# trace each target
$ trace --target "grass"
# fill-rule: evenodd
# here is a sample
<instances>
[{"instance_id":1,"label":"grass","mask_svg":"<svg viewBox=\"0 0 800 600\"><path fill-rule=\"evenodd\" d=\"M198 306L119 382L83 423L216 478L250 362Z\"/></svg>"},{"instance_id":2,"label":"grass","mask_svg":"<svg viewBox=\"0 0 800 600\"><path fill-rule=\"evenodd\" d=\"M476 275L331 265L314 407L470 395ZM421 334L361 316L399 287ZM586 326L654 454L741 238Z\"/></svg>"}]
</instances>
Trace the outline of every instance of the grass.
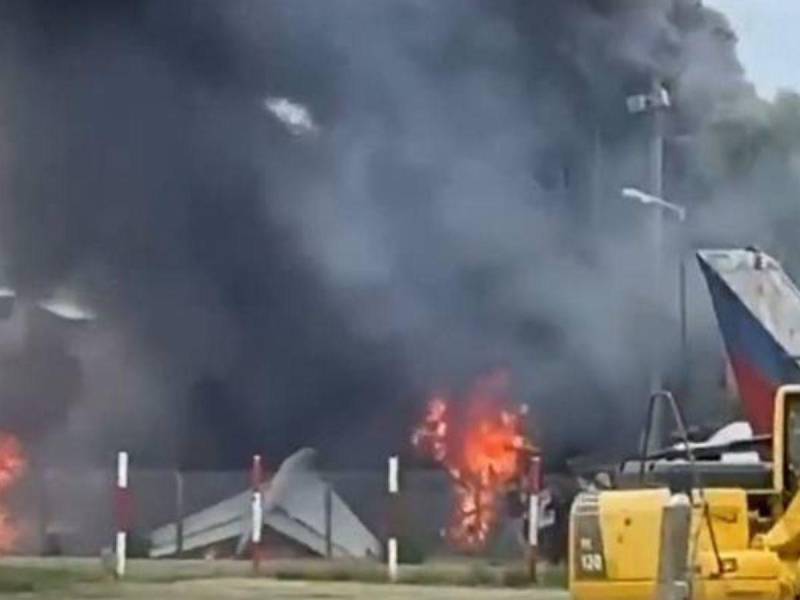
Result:
<instances>
[{"instance_id":1,"label":"grass","mask_svg":"<svg viewBox=\"0 0 800 600\"><path fill-rule=\"evenodd\" d=\"M4 559L0 564L0 595L14 593L27 593L51 595L61 592L57 597L65 597L70 589L91 587L106 588L114 583L114 579L102 566L99 560L87 559ZM423 586L490 587L523 588L532 587L524 564L489 565L483 562L461 560L432 562L419 565L400 565L399 583ZM362 561L276 560L262 564L261 577L292 581L382 583L387 581L385 565ZM132 584L165 584L204 579L252 577L250 564L245 561L173 561L133 560L129 563L129 573L125 581ZM539 587L565 587L565 577L563 569L541 568Z\"/></svg>"},{"instance_id":2,"label":"grass","mask_svg":"<svg viewBox=\"0 0 800 600\"><path fill-rule=\"evenodd\" d=\"M399 572L399 583L430 586L437 585L475 587L528 587L532 585L526 567L519 564L492 566L477 561L440 561L416 565L401 565ZM380 564L350 561L314 561L279 561L265 566L263 573L267 576L285 580L326 581L353 581L369 583L381 583L387 581L386 567ZM549 567L540 569L539 585L546 587L566 587L566 576L564 570L560 568Z\"/></svg>"},{"instance_id":3,"label":"grass","mask_svg":"<svg viewBox=\"0 0 800 600\"><path fill-rule=\"evenodd\" d=\"M401 567L400 582L411 584L436 585L445 585L469 587L507 587L516 588L539 587L566 587L566 583L563 569L547 568L541 568L539 574L539 581L536 585L531 582L526 565L514 564L498 566L491 566L481 563L454 564L442 563L434 563L413 567Z\"/></svg>"},{"instance_id":4,"label":"grass","mask_svg":"<svg viewBox=\"0 0 800 600\"><path fill-rule=\"evenodd\" d=\"M100 573L92 574L73 569L11 566L1 565L0 570L0 594L9 593L36 593L62 590L78 583L100 582L104 578Z\"/></svg>"}]
</instances>

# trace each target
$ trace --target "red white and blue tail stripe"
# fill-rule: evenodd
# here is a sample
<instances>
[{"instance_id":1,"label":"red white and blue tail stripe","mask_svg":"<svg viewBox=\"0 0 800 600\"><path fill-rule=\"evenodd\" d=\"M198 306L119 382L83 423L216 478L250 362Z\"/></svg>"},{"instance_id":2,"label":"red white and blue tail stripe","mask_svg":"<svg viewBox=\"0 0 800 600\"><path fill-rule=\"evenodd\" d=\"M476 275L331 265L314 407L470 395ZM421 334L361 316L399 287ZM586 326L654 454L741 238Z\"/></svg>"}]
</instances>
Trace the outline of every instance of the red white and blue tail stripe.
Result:
<instances>
[{"instance_id":1,"label":"red white and blue tail stripe","mask_svg":"<svg viewBox=\"0 0 800 600\"><path fill-rule=\"evenodd\" d=\"M776 260L764 253L754 249L704 250L697 253L700 266L708 285L719 326L734 374L745 413L756 434L771 432L774 394L779 386L786 383L800 383L800 292Z\"/></svg>"}]
</instances>

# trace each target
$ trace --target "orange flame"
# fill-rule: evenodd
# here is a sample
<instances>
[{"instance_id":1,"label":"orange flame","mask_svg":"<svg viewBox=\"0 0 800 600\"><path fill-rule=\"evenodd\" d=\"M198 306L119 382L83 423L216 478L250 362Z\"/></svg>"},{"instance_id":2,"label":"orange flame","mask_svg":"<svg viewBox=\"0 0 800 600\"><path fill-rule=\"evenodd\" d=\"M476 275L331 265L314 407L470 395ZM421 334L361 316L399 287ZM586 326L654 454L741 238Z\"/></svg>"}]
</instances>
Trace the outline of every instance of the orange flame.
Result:
<instances>
[{"instance_id":1,"label":"orange flame","mask_svg":"<svg viewBox=\"0 0 800 600\"><path fill-rule=\"evenodd\" d=\"M9 434L0 432L0 497L11 489L23 474L27 466L25 456L21 445L17 438ZM19 533L17 528L10 516L4 508L0 505L0 554L6 553L12 550Z\"/></svg>"},{"instance_id":2,"label":"orange flame","mask_svg":"<svg viewBox=\"0 0 800 600\"><path fill-rule=\"evenodd\" d=\"M455 481L456 509L447 534L453 543L466 550L477 550L484 546L499 518L498 509L499 499L511 484L521 480L525 473L526 457L534 448L524 433L525 406L511 411L510 382L507 371L498 371L480 378L470 389L461 402L453 403L448 395L441 393L434 395L428 405L425 418L412 435L412 444L419 450L441 464ZM454 405L460 409L454 412Z\"/></svg>"}]
</instances>

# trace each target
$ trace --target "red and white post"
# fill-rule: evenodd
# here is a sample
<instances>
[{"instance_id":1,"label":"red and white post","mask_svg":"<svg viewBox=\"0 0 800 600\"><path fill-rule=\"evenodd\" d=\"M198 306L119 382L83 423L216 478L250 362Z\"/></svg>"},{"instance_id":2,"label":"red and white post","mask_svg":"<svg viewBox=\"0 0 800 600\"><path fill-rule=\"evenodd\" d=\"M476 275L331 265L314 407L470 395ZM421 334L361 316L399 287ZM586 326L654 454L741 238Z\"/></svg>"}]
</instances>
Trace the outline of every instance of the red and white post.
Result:
<instances>
[{"instance_id":1,"label":"red and white post","mask_svg":"<svg viewBox=\"0 0 800 600\"><path fill-rule=\"evenodd\" d=\"M115 550L116 563L115 568L115 573L118 578L122 578L125 574L126 566L127 538L127 533L130 525L129 518L128 475L129 457L127 452L119 452L117 458L117 475L116 496L117 528Z\"/></svg>"},{"instance_id":2,"label":"red and white post","mask_svg":"<svg viewBox=\"0 0 800 600\"><path fill-rule=\"evenodd\" d=\"M538 556L539 511L539 507L542 477L541 470L541 458L537 453L530 457L529 473L528 478L529 483L528 498L528 531L529 561L529 574L532 581L536 582L538 578L537 568Z\"/></svg>"},{"instance_id":3,"label":"red and white post","mask_svg":"<svg viewBox=\"0 0 800 600\"><path fill-rule=\"evenodd\" d=\"M388 488L392 509L391 513L390 534L387 543L387 556L388 574L390 582L396 582L398 577L398 541L396 536L397 520L397 513L399 489L399 456L390 456L388 463Z\"/></svg>"},{"instance_id":4,"label":"red and white post","mask_svg":"<svg viewBox=\"0 0 800 600\"><path fill-rule=\"evenodd\" d=\"M252 564L254 573L258 573L262 557L261 548L263 521L263 499L262 495L263 473L263 467L260 455L254 455L253 458L251 475L252 493L251 513L252 517L251 530L251 546Z\"/></svg>"}]
</instances>

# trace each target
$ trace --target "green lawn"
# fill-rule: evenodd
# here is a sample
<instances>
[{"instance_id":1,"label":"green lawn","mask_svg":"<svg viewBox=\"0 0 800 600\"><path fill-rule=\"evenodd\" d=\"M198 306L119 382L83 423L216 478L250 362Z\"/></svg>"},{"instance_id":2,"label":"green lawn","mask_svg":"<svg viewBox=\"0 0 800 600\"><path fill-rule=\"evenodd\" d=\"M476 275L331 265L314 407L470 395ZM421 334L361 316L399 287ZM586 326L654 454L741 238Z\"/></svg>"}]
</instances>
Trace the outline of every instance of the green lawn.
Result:
<instances>
[{"instance_id":1,"label":"green lawn","mask_svg":"<svg viewBox=\"0 0 800 600\"><path fill-rule=\"evenodd\" d=\"M373 598L426 600L479 599L561 600L567 597L563 589L522 587L523 581L519 568L488 567L472 563L445 563L401 569L402 585L385 585L382 566L359 563L312 561L272 561L264 565L262 577L252 576L249 563L241 561L129 561L129 574L123 582L117 581L102 569L99 560L72 559L7 558L0 561L0 596L16 600L57 599L112 599L146 600L164 598L170 600L245 600L268 597L272 599L318 599L365 600ZM547 575L555 580L558 575Z\"/></svg>"}]
</instances>

